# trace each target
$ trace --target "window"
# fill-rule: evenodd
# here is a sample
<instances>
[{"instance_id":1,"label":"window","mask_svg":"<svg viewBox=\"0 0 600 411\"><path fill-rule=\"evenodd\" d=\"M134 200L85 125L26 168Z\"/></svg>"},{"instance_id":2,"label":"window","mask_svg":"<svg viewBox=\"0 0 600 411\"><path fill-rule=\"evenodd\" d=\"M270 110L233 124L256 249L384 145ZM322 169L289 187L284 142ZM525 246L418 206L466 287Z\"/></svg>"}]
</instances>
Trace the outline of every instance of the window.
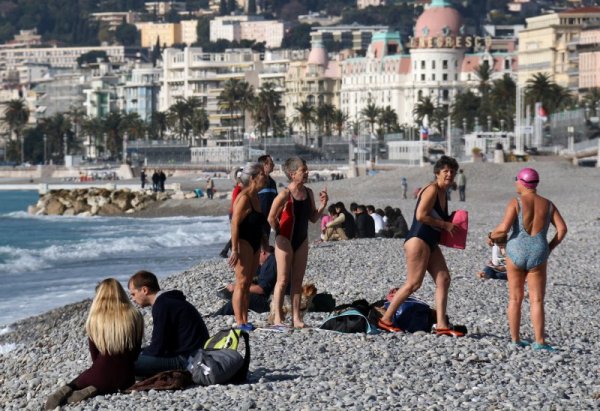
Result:
<instances>
[{"instance_id":1,"label":"window","mask_svg":"<svg viewBox=\"0 0 600 411\"><path fill-rule=\"evenodd\" d=\"M448 76L447 73L444 73L443 76L443 81L447 81L448 80Z\"/></svg>"},{"instance_id":2,"label":"window","mask_svg":"<svg viewBox=\"0 0 600 411\"><path fill-rule=\"evenodd\" d=\"M448 60L443 60L442 64L442 68L444 69L448 69Z\"/></svg>"},{"instance_id":3,"label":"window","mask_svg":"<svg viewBox=\"0 0 600 411\"><path fill-rule=\"evenodd\" d=\"M435 69L436 68L436 64L435 60L432 60L432 69Z\"/></svg>"},{"instance_id":4,"label":"window","mask_svg":"<svg viewBox=\"0 0 600 411\"><path fill-rule=\"evenodd\" d=\"M423 61L421 61L421 69L425 69L426 67L426 63L423 59Z\"/></svg>"},{"instance_id":5,"label":"window","mask_svg":"<svg viewBox=\"0 0 600 411\"><path fill-rule=\"evenodd\" d=\"M421 81L425 81L425 74L421 74Z\"/></svg>"},{"instance_id":6,"label":"window","mask_svg":"<svg viewBox=\"0 0 600 411\"><path fill-rule=\"evenodd\" d=\"M432 74L432 81L435 81L436 79L436 78L435 74Z\"/></svg>"}]
</instances>

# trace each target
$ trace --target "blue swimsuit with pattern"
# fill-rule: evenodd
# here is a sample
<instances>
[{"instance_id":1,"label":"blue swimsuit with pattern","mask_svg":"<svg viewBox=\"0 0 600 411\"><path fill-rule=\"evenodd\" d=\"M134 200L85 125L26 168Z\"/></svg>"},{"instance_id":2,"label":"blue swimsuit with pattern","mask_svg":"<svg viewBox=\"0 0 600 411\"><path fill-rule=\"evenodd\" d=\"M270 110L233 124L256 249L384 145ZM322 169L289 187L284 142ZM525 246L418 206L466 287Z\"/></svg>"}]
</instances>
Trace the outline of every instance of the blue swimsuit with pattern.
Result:
<instances>
[{"instance_id":1,"label":"blue swimsuit with pattern","mask_svg":"<svg viewBox=\"0 0 600 411\"><path fill-rule=\"evenodd\" d=\"M518 218L514 221L511 235L507 243L506 252L511 261L520 269L530 270L544 263L548 259L549 253L549 248L547 240L547 234L553 209L551 201L549 203L546 221L543 229L534 236L531 236L525 229L523 225L522 206L519 198L516 199L519 207Z\"/></svg>"}]
</instances>

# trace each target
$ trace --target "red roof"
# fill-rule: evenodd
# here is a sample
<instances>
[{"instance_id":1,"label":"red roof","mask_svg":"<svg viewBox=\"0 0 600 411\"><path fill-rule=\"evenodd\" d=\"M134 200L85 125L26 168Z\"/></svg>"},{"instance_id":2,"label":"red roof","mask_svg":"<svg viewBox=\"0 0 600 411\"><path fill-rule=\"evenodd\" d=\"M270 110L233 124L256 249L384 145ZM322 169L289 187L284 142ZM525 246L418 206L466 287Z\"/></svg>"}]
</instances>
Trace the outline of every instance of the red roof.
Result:
<instances>
[{"instance_id":1,"label":"red roof","mask_svg":"<svg viewBox=\"0 0 600 411\"><path fill-rule=\"evenodd\" d=\"M592 7L594 6L590 7L575 8L564 11L564 13L600 13L600 7Z\"/></svg>"}]
</instances>

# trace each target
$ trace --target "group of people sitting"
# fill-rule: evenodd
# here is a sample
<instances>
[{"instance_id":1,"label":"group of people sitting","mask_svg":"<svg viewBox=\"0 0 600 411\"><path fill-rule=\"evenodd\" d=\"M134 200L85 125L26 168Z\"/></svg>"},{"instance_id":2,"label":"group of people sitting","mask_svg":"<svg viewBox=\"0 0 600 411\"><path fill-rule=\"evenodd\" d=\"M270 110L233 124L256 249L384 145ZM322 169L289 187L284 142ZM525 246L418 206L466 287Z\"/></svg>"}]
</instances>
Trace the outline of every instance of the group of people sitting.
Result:
<instances>
[{"instance_id":1,"label":"group of people sitting","mask_svg":"<svg viewBox=\"0 0 600 411\"><path fill-rule=\"evenodd\" d=\"M321 218L321 240L326 241L331 241L346 240L356 238L372 238L376 237L395 238L404 238L408 231L408 227L405 219L400 209L388 206L383 210L379 208L377 209L372 205L363 206L353 202L350 206L350 211L347 210L342 202L338 202L328 207L328 213Z\"/></svg>"},{"instance_id":2,"label":"group of people sitting","mask_svg":"<svg viewBox=\"0 0 600 411\"><path fill-rule=\"evenodd\" d=\"M99 282L85 325L92 365L68 384L62 386L47 398L45 409L50 410L66 404L73 404L96 395L103 395L125 390L132 386L137 378L143 379L167 370L186 370L188 363L188 358L204 345L209 336L209 332L199 312L179 290L161 290L156 275L147 271L139 271L129 278L128 285L130 298L117 279L109 278ZM150 344L142 349L144 323L142 315L131 300L141 307L152 307L153 330Z\"/></svg>"}]
</instances>

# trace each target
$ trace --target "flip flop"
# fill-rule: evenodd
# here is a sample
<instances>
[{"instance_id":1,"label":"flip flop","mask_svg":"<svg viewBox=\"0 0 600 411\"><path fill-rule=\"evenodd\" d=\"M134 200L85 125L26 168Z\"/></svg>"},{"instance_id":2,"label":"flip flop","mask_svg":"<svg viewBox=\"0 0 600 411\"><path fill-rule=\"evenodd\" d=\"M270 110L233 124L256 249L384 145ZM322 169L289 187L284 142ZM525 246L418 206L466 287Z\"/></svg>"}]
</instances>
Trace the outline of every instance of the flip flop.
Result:
<instances>
[{"instance_id":1,"label":"flip flop","mask_svg":"<svg viewBox=\"0 0 600 411\"><path fill-rule=\"evenodd\" d=\"M382 329L389 332L402 332L403 330L397 327L396 327L391 323L384 322L382 319L379 319L377 324L378 328Z\"/></svg>"},{"instance_id":2,"label":"flip flop","mask_svg":"<svg viewBox=\"0 0 600 411\"><path fill-rule=\"evenodd\" d=\"M447 328L445 329L436 329L435 332L436 335L446 335L456 337L463 337L465 334L459 331L453 329L449 329Z\"/></svg>"}]
</instances>

